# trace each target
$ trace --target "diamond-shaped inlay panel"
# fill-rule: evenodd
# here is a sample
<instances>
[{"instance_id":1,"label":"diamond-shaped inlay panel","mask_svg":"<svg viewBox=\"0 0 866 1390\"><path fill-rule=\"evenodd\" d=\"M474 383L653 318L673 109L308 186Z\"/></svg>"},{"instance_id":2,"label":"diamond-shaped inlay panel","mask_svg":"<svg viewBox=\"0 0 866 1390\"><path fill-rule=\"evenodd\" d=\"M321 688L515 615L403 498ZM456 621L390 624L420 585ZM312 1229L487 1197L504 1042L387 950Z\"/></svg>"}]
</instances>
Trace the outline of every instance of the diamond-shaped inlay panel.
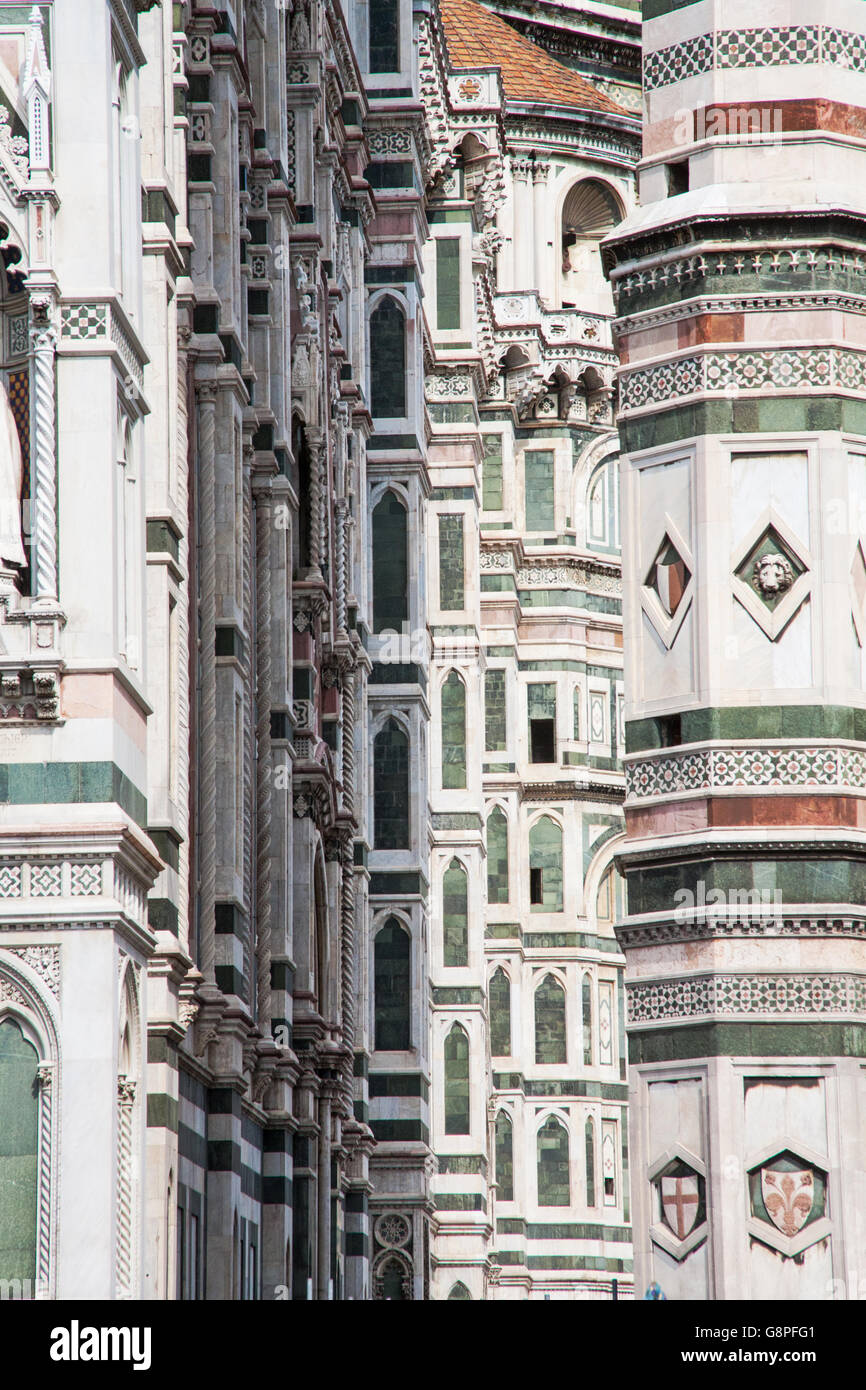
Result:
<instances>
[{"instance_id":1,"label":"diamond-shaped inlay panel","mask_svg":"<svg viewBox=\"0 0 866 1390\"><path fill-rule=\"evenodd\" d=\"M70 869L71 891L72 896L87 896L98 895L101 891L102 870L99 864L82 863L84 864L72 864Z\"/></svg>"},{"instance_id":2,"label":"diamond-shaped inlay panel","mask_svg":"<svg viewBox=\"0 0 866 1390\"><path fill-rule=\"evenodd\" d=\"M647 586L655 592L666 614L671 618L675 615L682 601L691 576L689 569L670 537L666 534L646 580Z\"/></svg>"},{"instance_id":3,"label":"diamond-shaped inlay panel","mask_svg":"<svg viewBox=\"0 0 866 1390\"><path fill-rule=\"evenodd\" d=\"M31 895L48 897L53 896L59 896L61 892L61 877L62 869L60 864L44 864L31 866Z\"/></svg>"},{"instance_id":4,"label":"diamond-shaped inlay panel","mask_svg":"<svg viewBox=\"0 0 866 1390\"><path fill-rule=\"evenodd\" d=\"M21 897L21 866L16 864L11 865L5 864L0 869L0 898Z\"/></svg>"},{"instance_id":5,"label":"diamond-shaped inlay panel","mask_svg":"<svg viewBox=\"0 0 866 1390\"><path fill-rule=\"evenodd\" d=\"M770 525L750 550L737 569L736 573L743 583L749 586L771 613L780 604L797 579L806 572L806 567L798 558L792 548L781 537L775 527Z\"/></svg>"}]
</instances>

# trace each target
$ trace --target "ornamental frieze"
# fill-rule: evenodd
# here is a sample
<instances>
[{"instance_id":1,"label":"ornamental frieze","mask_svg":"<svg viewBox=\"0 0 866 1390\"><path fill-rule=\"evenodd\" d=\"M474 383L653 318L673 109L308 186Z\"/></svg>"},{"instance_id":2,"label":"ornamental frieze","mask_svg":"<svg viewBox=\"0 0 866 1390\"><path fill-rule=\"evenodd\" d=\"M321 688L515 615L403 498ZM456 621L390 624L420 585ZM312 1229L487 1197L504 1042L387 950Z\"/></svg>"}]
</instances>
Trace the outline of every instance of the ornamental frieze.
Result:
<instances>
[{"instance_id":1,"label":"ornamental frieze","mask_svg":"<svg viewBox=\"0 0 866 1390\"><path fill-rule=\"evenodd\" d=\"M549 588L581 588L589 591L618 597L622 596L622 581L619 574L600 569L595 569L576 562L563 561L555 564L526 565L518 571L516 578L518 588L544 587Z\"/></svg>"},{"instance_id":2,"label":"ornamental frieze","mask_svg":"<svg viewBox=\"0 0 866 1390\"><path fill-rule=\"evenodd\" d=\"M708 912L703 916L685 921L652 922L635 925L621 924L617 926L617 938L622 948L627 949L643 946L664 945L686 941L743 938L801 937L810 939L833 938L866 938L866 918L840 917L836 918L814 917L782 917L775 915L776 909L767 905L768 915L760 916L760 907L756 907L754 916L715 916Z\"/></svg>"},{"instance_id":3,"label":"ornamental frieze","mask_svg":"<svg viewBox=\"0 0 866 1390\"><path fill-rule=\"evenodd\" d=\"M720 1015L822 1015L827 1014L866 1015L866 977L855 974L712 974L626 985L628 1022L633 1025Z\"/></svg>"},{"instance_id":4,"label":"ornamental frieze","mask_svg":"<svg viewBox=\"0 0 866 1390\"><path fill-rule=\"evenodd\" d=\"M630 799L658 797L719 788L810 787L859 789L866 785L866 753L856 748L840 747L789 746L752 748L737 747L698 749L690 752L626 761L625 768L627 794Z\"/></svg>"}]
</instances>

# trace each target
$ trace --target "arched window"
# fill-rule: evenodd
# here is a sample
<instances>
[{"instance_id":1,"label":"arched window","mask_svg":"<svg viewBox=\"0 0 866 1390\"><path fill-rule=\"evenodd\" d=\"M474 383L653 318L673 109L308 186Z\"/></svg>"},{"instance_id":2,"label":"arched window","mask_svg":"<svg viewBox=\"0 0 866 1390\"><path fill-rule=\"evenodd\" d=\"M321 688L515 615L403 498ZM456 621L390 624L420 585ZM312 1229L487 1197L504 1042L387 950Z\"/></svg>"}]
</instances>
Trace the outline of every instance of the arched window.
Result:
<instances>
[{"instance_id":1,"label":"arched window","mask_svg":"<svg viewBox=\"0 0 866 1390\"><path fill-rule=\"evenodd\" d=\"M489 989L490 1039L491 1056L496 1057L505 1057L511 1055L511 1021L510 998L511 988L509 978L501 967L496 970L491 979Z\"/></svg>"},{"instance_id":2,"label":"arched window","mask_svg":"<svg viewBox=\"0 0 866 1390\"><path fill-rule=\"evenodd\" d=\"M442 783L444 789L466 788L466 689L463 681L456 671L451 671L443 684L441 692Z\"/></svg>"},{"instance_id":3,"label":"arched window","mask_svg":"<svg viewBox=\"0 0 866 1390\"><path fill-rule=\"evenodd\" d=\"M411 944L410 937L395 917L389 918L376 935L374 943L374 985L375 1050L401 1051L411 1048L410 1026L411 1012L411 982L410 978Z\"/></svg>"},{"instance_id":4,"label":"arched window","mask_svg":"<svg viewBox=\"0 0 866 1390\"><path fill-rule=\"evenodd\" d=\"M395 719L390 719L374 740L374 849L408 849L410 845L409 822L409 745L407 736Z\"/></svg>"},{"instance_id":5,"label":"arched window","mask_svg":"<svg viewBox=\"0 0 866 1390\"><path fill-rule=\"evenodd\" d=\"M587 1206L592 1207L596 1206L595 1183L595 1142L593 1121L590 1116L586 1121L585 1128L585 1150Z\"/></svg>"},{"instance_id":6,"label":"arched window","mask_svg":"<svg viewBox=\"0 0 866 1390\"><path fill-rule=\"evenodd\" d=\"M311 566L311 458L304 425L296 414L292 422L292 450L297 471L298 518L297 537L296 565L299 571Z\"/></svg>"},{"instance_id":7,"label":"arched window","mask_svg":"<svg viewBox=\"0 0 866 1390\"><path fill-rule=\"evenodd\" d=\"M623 897L623 891L624 881L622 875L618 873L614 865L611 865L601 878L596 896L596 920L599 925L612 925L623 913L624 904Z\"/></svg>"},{"instance_id":8,"label":"arched window","mask_svg":"<svg viewBox=\"0 0 866 1390\"><path fill-rule=\"evenodd\" d=\"M593 179L584 179L571 188L563 204L561 241L562 255L562 305L570 307L577 305L596 312L606 312L610 302L610 292L605 280L600 253L600 241L620 221L622 214L615 195L604 183Z\"/></svg>"},{"instance_id":9,"label":"arched window","mask_svg":"<svg viewBox=\"0 0 866 1390\"><path fill-rule=\"evenodd\" d=\"M513 1127L510 1117L503 1109L496 1114L495 1127L495 1176L498 1189L498 1195L501 1200L510 1201L514 1199L513 1167Z\"/></svg>"},{"instance_id":10,"label":"arched window","mask_svg":"<svg viewBox=\"0 0 866 1390\"><path fill-rule=\"evenodd\" d=\"M566 1001L565 990L553 975L547 975L537 989L535 995L535 1062L544 1065L556 1065L565 1064L567 1060L566 1021Z\"/></svg>"},{"instance_id":11,"label":"arched window","mask_svg":"<svg viewBox=\"0 0 866 1390\"><path fill-rule=\"evenodd\" d=\"M485 673L484 684L485 714L485 751L504 751L507 746L506 670L499 668L492 668Z\"/></svg>"},{"instance_id":12,"label":"arched window","mask_svg":"<svg viewBox=\"0 0 866 1390\"><path fill-rule=\"evenodd\" d=\"M36 1049L25 1037L19 1024L10 1016L0 1021L0 1279L26 1281L35 1289L37 1230L37 1174L38 1096L36 1080L38 1056Z\"/></svg>"},{"instance_id":13,"label":"arched window","mask_svg":"<svg viewBox=\"0 0 866 1390\"><path fill-rule=\"evenodd\" d=\"M443 962L445 966L468 966L468 877L465 869L458 860L452 859L443 877Z\"/></svg>"},{"instance_id":14,"label":"arched window","mask_svg":"<svg viewBox=\"0 0 866 1390\"><path fill-rule=\"evenodd\" d=\"M380 300L370 317L370 348L371 412L374 417L404 417L406 413L406 330L404 313L396 300L389 296Z\"/></svg>"},{"instance_id":15,"label":"arched window","mask_svg":"<svg viewBox=\"0 0 866 1390\"><path fill-rule=\"evenodd\" d=\"M590 1067L593 1063L593 1039L592 1035L593 1019L592 982L589 974L585 974L582 983L582 1015L583 1037L583 1050L584 1064Z\"/></svg>"},{"instance_id":16,"label":"arched window","mask_svg":"<svg viewBox=\"0 0 866 1390\"><path fill-rule=\"evenodd\" d=\"M373 510L372 518L373 578L373 627L377 634L389 629L401 633L403 624L409 620L408 585L407 510L395 494L388 490Z\"/></svg>"},{"instance_id":17,"label":"arched window","mask_svg":"<svg viewBox=\"0 0 866 1390\"><path fill-rule=\"evenodd\" d=\"M508 821L500 807L494 807L487 820L487 874L488 902L492 904L508 903L509 899L508 834Z\"/></svg>"},{"instance_id":18,"label":"arched window","mask_svg":"<svg viewBox=\"0 0 866 1390\"><path fill-rule=\"evenodd\" d=\"M609 1126L605 1126L607 1132L604 1136L602 1146L602 1162L605 1205L615 1205L617 1200L616 1191L616 1154L614 1136Z\"/></svg>"},{"instance_id":19,"label":"arched window","mask_svg":"<svg viewBox=\"0 0 866 1390\"><path fill-rule=\"evenodd\" d=\"M529 836L530 858L530 911L535 912L562 912L563 905L562 831L559 825L548 816L543 816L531 827Z\"/></svg>"},{"instance_id":20,"label":"arched window","mask_svg":"<svg viewBox=\"0 0 866 1390\"><path fill-rule=\"evenodd\" d=\"M406 1278L407 1273L405 1265L398 1257L394 1256L385 1261L380 1270L381 1296L382 1300L399 1301L407 1301Z\"/></svg>"},{"instance_id":21,"label":"arched window","mask_svg":"<svg viewBox=\"0 0 866 1390\"><path fill-rule=\"evenodd\" d=\"M444 1057L445 1133L449 1135L465 1135L470 1133L470 1063L468 1034L456 1023L451 1029L445 1041Z\"/></svg>"},{"instance_id":22,"label":"arched window","mask_svg":"<svg viewBox=\"0 0 866 1390\"><path fill-rule=\"evenodd\" d=\"M587 487L586 511L587 525L587 543L590 548L604 550L618 550L620 545L619 528L619 482L618 459L611 459L602 464L593 472Z\"/></svg>"},{"instance_id":23,"label":"arched window","mask_svg":"<svg viewBox=\"0 0 866 1390\"><path fill-rule=\"evenodd\" d=\"M459 513L440 513L438 520L439 581L439 596L440 608L444 611L463 611L465 604L465 547L463 514Z\"/></svg>"},{"instance_id":24,"label":"arched window","mask_svg":"<svg viewBox=\"0 0 866 1390\"><path fill-rule=\"evenodd\" d=\"M368 69L370 73L394 73L399 71L399 0L369 0L369 62Z\"/></svg>"},{"instance_id":25,"label":"arched window","mask_svg":"<svg viewBox=\"0 0 866 1390\"><path fill-rule=\"evenodd\" d=\"M447 1301L471 1301L471 1295L466 1285L458 1280L452 1287L447 1297Z\"/></svg>"},{"instance_id":26,"label":"arched window","mask_svg":"<svg viewBox=\"0 0 866 1390\"><path fill-rule=\"evenodd\" d=\"M537 1137L537 1170L538 1206L568 1207L570 1203L569 1146L568 1132L560 1120L551 1115L539 1130Z\"/></svg>"}]
</instances>

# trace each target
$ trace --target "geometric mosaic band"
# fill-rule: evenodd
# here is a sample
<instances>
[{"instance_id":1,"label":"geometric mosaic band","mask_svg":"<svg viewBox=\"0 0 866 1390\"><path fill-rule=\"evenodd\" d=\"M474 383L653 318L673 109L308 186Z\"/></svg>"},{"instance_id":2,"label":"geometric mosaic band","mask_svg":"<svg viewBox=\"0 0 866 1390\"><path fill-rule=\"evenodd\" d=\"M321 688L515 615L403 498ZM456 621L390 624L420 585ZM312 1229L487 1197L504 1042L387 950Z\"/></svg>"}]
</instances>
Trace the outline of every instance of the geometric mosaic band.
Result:
<instances>
[{"instance_id":1,"label":"geometric mosaic band","mask_svg":"<svg viewBox=\"0 0 866 1390\"><path fill-rule=\"evenodd\" d=\"M656 1023L661 1020L672 1022L717 1016L750 1015L834 1015L866 1017L866 976L855 974L711 974L626 985L629 1026Z\"/></svg>"},{"instance_id":2,"label":"geometric mosaic band","mask_svg":"<svg viewBox=\"0 0 866 1390\"><path fill-rule=\"evenodd\" d=\"M634 800L725 788L748 788L754 790L775 787L820 787L829 791L839 790L866 789L866 751L861 747L792 745L784 746L706 748L625 761L627 799Z\"/></svg>"},{"instance_id":3,"label":"geometric mosaic band","mask_svg":"<svg viewBox=\"0 0 866 1390\"><path fill-rule=\"evenodd\" d=\"M781 348L777 350L715 351L683 357L649 367L619 373L621 410L634 410L655 404L665 404L669 399L711 392L736 391L763 391L768 388L824 391L831 390L862 392L866 386L866 353L838 348Z\"/></svg>"},{"instance_id":4,"label":"geometric mosaic band","mask_svg":"<svg viewBox=\"0 0 866 1390\"><path fill-rule=\"evenodd\" d=\"M715 69L799 65L831 65L862 72L866 70L866 36L827 25L799 25L736 30L721 30L689 39L649 53L644 57L643 76L645 90L651 91Z\"/></svg>"}]
</instances>

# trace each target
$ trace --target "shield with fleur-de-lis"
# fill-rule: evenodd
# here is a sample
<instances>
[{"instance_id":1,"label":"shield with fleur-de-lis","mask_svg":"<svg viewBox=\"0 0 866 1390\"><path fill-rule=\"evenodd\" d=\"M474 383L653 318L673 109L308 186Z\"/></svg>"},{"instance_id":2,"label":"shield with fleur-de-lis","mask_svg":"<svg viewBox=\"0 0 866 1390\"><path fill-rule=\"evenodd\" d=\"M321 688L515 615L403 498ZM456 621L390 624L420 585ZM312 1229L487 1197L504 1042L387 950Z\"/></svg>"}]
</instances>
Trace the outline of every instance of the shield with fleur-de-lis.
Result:
<instances>
[{"instance_id":1,"label":"shield with fleur-de-lis","mask_svg":"<svg viewBox=\"0 0 866 1390\"><path fill-rule=\"evenodd\" d=\"M761 1191L765 1207L773 1224L787 1237L793 1237L802 1229L812 1210L815 1192L814 1174L811 1169L796 1171L779 1171L763 1167L761 1171Z\"/></svg>"},{"instance_id":2,"label":"shield with fleur-de-lis","mask_svg":"<svg viewBox=\"0 0 866 1390\"><path fill-rule=\"evenodd\" d=\"M666 1176L661 1178L661 1189L662 1207L666 1221L679 1239L684 1240L694 1227L699 1209L699 1177L693 1173L681 1176Z\"/></svg>"}]
</instances>

